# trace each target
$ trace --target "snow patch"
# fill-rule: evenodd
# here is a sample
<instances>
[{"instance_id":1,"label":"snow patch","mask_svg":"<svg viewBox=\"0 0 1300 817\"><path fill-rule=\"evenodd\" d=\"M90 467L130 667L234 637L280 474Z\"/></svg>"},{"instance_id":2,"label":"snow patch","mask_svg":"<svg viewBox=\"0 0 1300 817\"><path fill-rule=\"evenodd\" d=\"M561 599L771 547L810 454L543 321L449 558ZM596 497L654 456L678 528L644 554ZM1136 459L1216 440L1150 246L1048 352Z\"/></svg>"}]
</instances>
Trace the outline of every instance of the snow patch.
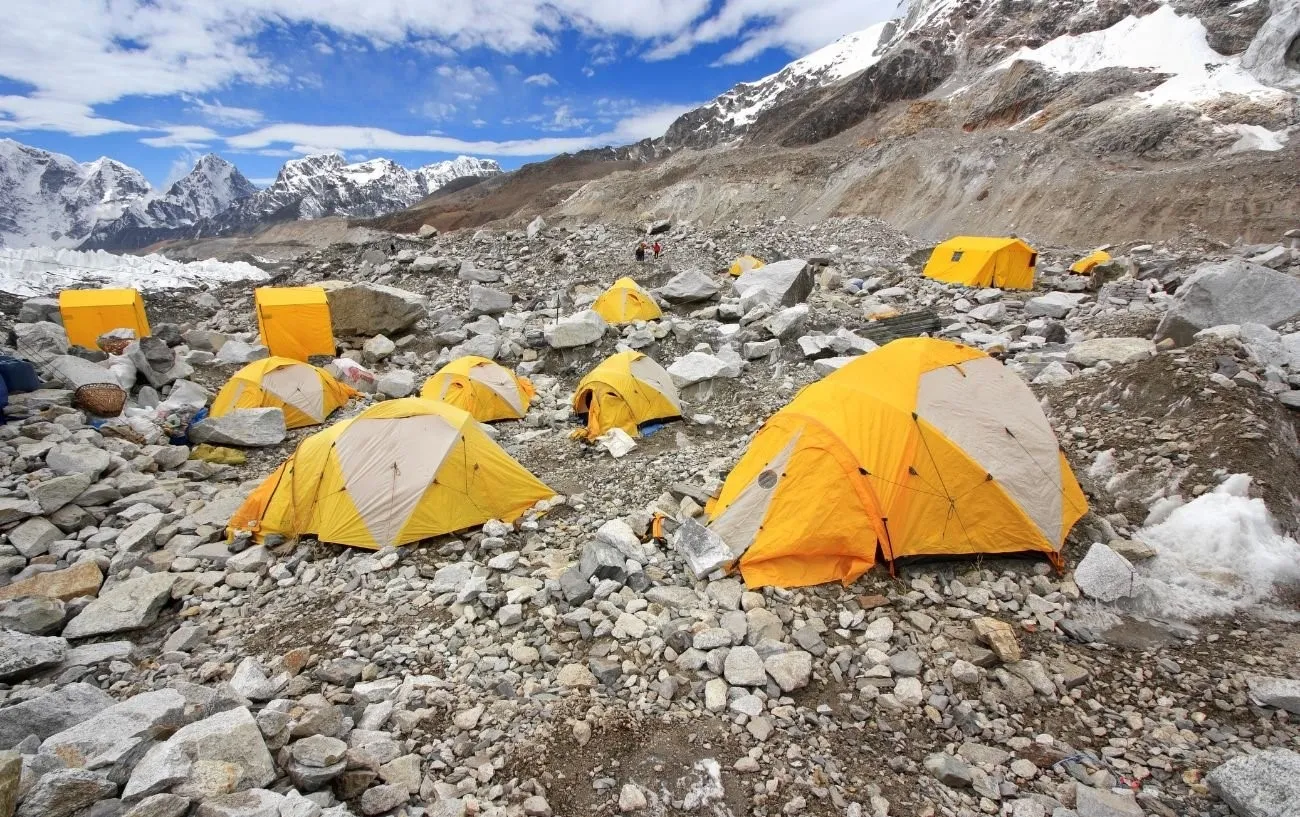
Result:
<instances>
[{"instance_id":1,"label":"snow patch","mask_svg":"<svg viewBox=\"0 0 1300 817\"><path fill-rule=\"evenodd\" d=\"M1237 124L1220 125L1217 129L1220 133L1234 134L1239 137L1232 145L1225 149L1224 154L1235 154L1254 150L1271 152L1283 149L1290 137L1290 129L1272 131L1259 125Z\"/></svg>"},{"instance_id":2,"label":"snow patch","mask_svg":"<svg viewBox=\"0 0 1300 817\"><path fill-rule=\"evenodd\" d=\"M1211 100L1228 93L1258 98L1282 98L1288 95L1259 83L1241 66L1238 58L1221 55L1208 46L1206 29L1197 17L1179 15L1171 6L1163 5L1144 17L1129 16L1109 28L1077 35L1062 35L1037 48L1022 48L998 66L1003 69L1017 60L1035 61L1058 73L1087 73L1110 67L1141 69L1173 76L1153 89L1135 95L1153 106Z\"/></svg>"},{"instance_id":3,"label":"snow patch","mask_svg":"<svg viewBox=\"0 0 1300 817\"><path fill-rule=\"evenodd\" d=\"M1278 587L1300 583L1300 542L1279 532L1262 499L1248 497L1251 477L1239 474L1229 478L1215 490L1169 511L1164 520L1137 531L1135 538L1151 546L1158 555L1136 565L1142 580L1134 601L1149 615L1189 620L1228 615L1247 608L1266 605Z\"/></svg>"},{"instance_id":4,"label":"snow patch","mask_svg":"<svg viewBox=\"0 0 1300 817\"><path fill-rule=\"evenodd\" d=\"M209 260L182 263L154 254L144 256L116 255L99 250L84 252L66 249L40 248L0 249L0 291L23 297L52 294L64 289L92 287L107 288L135 288L145 292L198 287L203 284L246 280L261 281L271 277L264 271L246 262L224 262Z\"/></svg>"}]
</instances>

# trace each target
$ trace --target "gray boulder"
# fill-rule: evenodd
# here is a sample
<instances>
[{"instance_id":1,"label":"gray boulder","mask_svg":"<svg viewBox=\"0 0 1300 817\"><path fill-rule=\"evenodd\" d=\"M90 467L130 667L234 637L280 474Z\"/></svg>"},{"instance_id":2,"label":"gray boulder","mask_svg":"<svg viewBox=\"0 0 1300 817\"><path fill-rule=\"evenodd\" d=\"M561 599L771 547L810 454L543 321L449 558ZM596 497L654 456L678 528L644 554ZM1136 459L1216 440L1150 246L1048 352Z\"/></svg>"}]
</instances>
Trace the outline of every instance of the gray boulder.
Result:
<instances>
[{"instance_id":1,"label":"gray boulder","mask_svg":"<svg viewBox=\"0 0 1300 817\"><path fill-rule=\"evenodd\" d=\"M1196 332L1213 326L1253 323L1276 327L1300 314L1300 279L1239 259L1203 264L1177 289L1175 300L1157 327L1156 340L1170 338L1180 345L1190 344Z\"/></svg>"},{"instance_id":2,"label":"gray boulder","mask_svg":"<svg viewBox=\"0 0 1300 817\"><path fill-rule=\"evenodd\" d=\"M725 566L736 558L724 540L715 532L692 519L684 520L673 538L674 545L685 557L692 572L698 578L702 578Z\"/></svg>"},{"instance_id":3,"label":"gray boulder","mask_svg":"<svg viewBox=\"0 0 1300 817\"><path fill-rule=\"evenodd\" d=\"M163 689L156 691L143 693L104 709L92 717L45 739L39 749L40 754L56 757L89 770L103 770L110 780L119 783L125 782L130 771L152 742L182 725L186 699L175 689Z\"/></svg>"},{"instance_id":4,"label":"gray boulder","mask_svg":"<svg viewBox=\"0 0 1300 817\"><path fill-rule=\"evenodd\" d=\"M1138 579L1136 572L1130 562L1103 543L1094 543L1075 569L1074 581L1084 595L1103 602L1111 602L1134 594Z\"/></svg>"},{"instance_id":5,"label":"gray boulder","mask_svg":"<svg viewBox=\"0 0 1300 817\"><path fill-rule=\"evenodd\" d=\"M535 217L527 226L526 231L528 239L533 239L548 227L547 223L541 215Z\"/></svg>"},{"instance_id":6,"label":"gray boulder","mask_svg":"<svg viewBox=\"0 0 1300 817\"><path fill-rule=\"evenodd\" d=\"M386 372L380 376L376 384L376 391L380 394L392 398L402 398L410 395L416 390L416 376L412 371L399 369Z\"/></svg>"},{"instance_id":7,"label":"gray boulder","mask_svg":"<svg viewBox=\"0 0 1300 817\"><path fill-rule=\"evenodd\" d=\"M92 480L88 474L76 473L42 480L28 489L28 496L40 506L41 513L48 514L55 512L74 500L90 487Z\"/></svg>"},{"instance_id":8,"label":"gray boulder","mask_svg":"<svg viewBox=\"0 0 1300 817\"><path fill-rule=\"evenodd\" d=\"M35 636L11 630L0 630L0 682L7 682L23 678L39 670L60 664L68 652L68 643L64 638Z\"/></svg>"},{"instance_id":9,"label":"gray boulder","mask_svg":"<svg viewBox=\"0 0 1300 817\"><path fill-rule=\"evenodd\" d=\"M704 352L690 352L672 363L667 370L675 386L680 389L708 380L719 378L737 378L741 372L741 367L738 361L730 360Z\"/></svg>"},{"instance_id":10,"label":"gray boulder","mask_svg":"<svg viewBox=\"0 0 1300 817\"><path fill-rule=\"evenodd\" d=\"M56 356L65 354L69 351L70 345L66 332L61 325L50 322L39 322L35 323L19 323L14 325L15 344L18 356L39 364L50 360Z\"/></svg>"},{"instance_id":11,"label":"gray boulder","mask_svg":"<svg viewBox=\"0 0 1300 817\"><path fill-rule=\"evenodd\" d=\"M1067 362L1084 367L1091 367L1103 362L1119 364L1137 362L1154 356L1156 352L1155 344L1149 339L1137 337L1106 337L1086 340L1074 345L1067 354Z\"/></svg>"},{"instance_id":12,"label":"gray boulder","mask_svg":"<svg viewBox=\"0 0 1300 817\"><path fill-rule=\"evenodd\" d=\"M175 573L162 573L146 575L120 582L105 590L64 628L65 638L77 638L138 629L153 623L161 609L170 598L172 588L178 578Z\"/></svg>"},{"instance_id":13,"label":"gray boulder","mask_svg":"<svg viewBox=\"0 0 1300 817\"><path fill-rule=\"evenodd\" d=\"M513 302L513 296L509 293L476 284L472 284L469 289L469 313L471 317L483 315L499 315L508 311Z\"/></svg>"},{"instance_id":14,"label":"gray boulder","mask_svg":"<svg viewBox=\"0 0 1300 817\"><path fill-rule=\"evenodd\" d=\"M178 380L188 378L194 373L193 367L178 358L175 352L165 341L157 337L148 337L132 343L125 349L125 355L136 367L138 374L144 376L148 383L155 388L161 388Z\"/></svg>"},{"instance_id":15,"label":"gray boulder","mask_svg":"<svg viewBox=\"0 0 1300 817\"><path fill-rule=\"evenodd\" d=\"M111 462L111 457L107 451L90 445L65 444L52 448L46 455L46 465L58 475L78 474L88 476L92 481L97 480L108 468Z\"/></svg>"},{"instance_id":16,"label":"gray boulder","mask_svg":"<svg viewBox=\"0 0 1300 817\"><path fill-rule=\"evenodd\" d=\"M716 296L720 290L720 286L712 277L701 271L692 269L677 274L654 292L668 302L675 304L693 303L708 300Z\"/></svg>"},{"instance_id":17,"label":"gray boulder","mask_svg":"<svg viewBox=\"0 0 1300 817\"><path fill-rule=\"evenodd\" d=\"M0 628L31 635L56 635L61 628L66 615L64 603L60 600L36 596L24 596L0 602Z\"/></svg>"},{"instance_id":18,"label":"gray boulder","mask_svg":"<svg viewBox=\"0 0 1300 817\"><path fill-rule=\"evenodd\" d=\"M812 654L802 650L795 650L768 656L764 662L765 671L783 692L790 692L807 686L811 679L812 667Z\"/></svg>"},{"instance_id":19,"label":"gray boulder","mask_svg":"<svg viewBox=\"0 0 1300 817\"><path fill-rule=\"evenodd\" d=\"M1081 294L1058 292L1051 292L1041 296L1029 299L1025 304L1024 315L1030 317L1064 318L1068 313L1079 306L1088 296Z\"/></svg>"},{"instance_id":20,"label":"gray boulder","mask_svg":"<svg viewBox=\"0 0 1300 817\"><path fill-rule=\"evenodd\" d=\"M215 353L215 362L229 364L244 365L270 356L269 348L261 344L253 344L238 340L230 339L225 341Z\"/></svg>"},{"instance_id":21,"label":"gray boulder","mask_svg":"<svg viewBox=\"0 0 1300 817\"><path fill-rule=\"evenodd\" d=\"M1250 697L1259 704L1274 707L1300 716L1300 680L1267 676L1248 676L1247 683Z\"/></svg>"},{"instance_id":22,"label":"gray boulder","mask_svg":"<svg viewBox=\"0 0 1300 817\"><path fill-rule=\"evenodd\" d=\"M190 427L189 436L193 442L224 446L259 447L280 444L287 435L283 410L277 407L236 409L220 417L210 417Z\"/></svg>"},{"instance_id":23,"label":"gray boulder","mask_svg":"<svg viewBox=\"0 0 1300 817\"><path fill-rule=\"evenodd\" d=\"M408 329L425 317L429 305L426 297L399 288L369 283L355 283L340 281L326 281L319 284L326 289L334 333L341 336L371 336L379 334L394 334Z\"/></svg>"},{"instance_id":24,"label":"gray boulder","mask_svg":"<svg viewBox=\"0 0 1300 817\"><path fill-rule=\"evenodd\" d=\"M57 298L49 297L36 297L25 300L19 310L16 323L29 323L50 322L62 325L61 307Z\"/></svg>"},{"instance_id":25,"label":"gray boulder","mask_svg":"<svg viewBox=\"0 0 1300 817\"><path fill-rule=\"evenodd\" d=\"M247 708L241 707L219 713L183 727L163 743L153 746L134 768L121 795L125 801L166 791L192 798L204 798L267 785L276 778L275 767L255 720ZM221 769L221 775L212 774L215 769Z\"/></svg>"},{"instance_id":26,"label":"gray boulder","mask_svg":"<svg viewBox=\"0 0 1300 817\"><path fill-rule=\"evenodd\" d=\"M1145 813L1136 801L1132 792L1121 794L1112 791L1095 788L1076 782L1075 789L1076 802L1075 809L1080 817L1144 817Z\"/></svg>"},{"instance_id":27,"label":"gray boulder","mask_svg":"<svg viewBox=\"0 0 1300 817\"><path fill-rule=\"evenodd\" d=\"M1300 817L1300 753L1286 749L1275 749L1234 757L1207 774L1206 781L1211 791L1226 803L1238 817Z\"/></svg>"},{"instance_id":28,"label":"gray boulder","mask_svg":"<svg viewBox=\"0 0 1300 817\"><path fill-rule=\"evenodd\" d=\"M11 749L30 735L34 735L41 740L87 720L115 703L114 699L97 687L87 683L77 682L53 690L41 696L30 698L0 710L0 749Z\"/></svg>"},{"instance_id":29,"label":"gray boulder","mask_svg":"<svg viewBox=\"0 0 1300 817\"><path fill-rule=\"evenodd\" d=\"M86 769L67 768L53 770L41 776L27 793L13 817L69 817L98 802L113 797L118 787L103 775Z\"/></svg>"},{"instance_id":30,"label":"gray boulder","mask_svg":"<svg viewBox=\"0 0 1300 817\"><path fill-rule=\"evenodd\" d=\"M812 292L815 282L814 269L803 259L791 259L777 262L746 272L734 280L733 287L736 294L741 300L742 307L746 312L761 304L773 307L789 307L806 300Z\"/></svg>"},{"instance_id":31,"label":"gray boulder","mask_svg":"<svg viewBox=\"0 0 1300 817\"><path fill-rule=\"evenodd\" d=\"M599 314L592 310L583 310L560 321L544 330L545 341L553 348L573 348L596 343L603 337L608 325L606 321Z\"/></svg>"},{"instance_id":32,"label":"gray boulder","mask_svg":"<svg viewBox=\"0 0 1300 817\"><path fill-rule=\"evenodd\" d=\"M8 533L8 541L18 552L29 559L47 552L50 544L64 537L61 531L44 517L32 517L22 522Z\"/></svg>"},{"instance_id":33,"label":"gray boulder","mask_svg":"<svg viewBox=\"0 0 1300 817\"><path fill-rule=\"evenodd\" d=\"M1300 35L1300 6L1285 0L1271 0L1271 14L1254 37L1241 59L1241 65L1262 83L1300 93L1300 73L1295 64L1295 41Z\"/></svg>"}]
</instances>

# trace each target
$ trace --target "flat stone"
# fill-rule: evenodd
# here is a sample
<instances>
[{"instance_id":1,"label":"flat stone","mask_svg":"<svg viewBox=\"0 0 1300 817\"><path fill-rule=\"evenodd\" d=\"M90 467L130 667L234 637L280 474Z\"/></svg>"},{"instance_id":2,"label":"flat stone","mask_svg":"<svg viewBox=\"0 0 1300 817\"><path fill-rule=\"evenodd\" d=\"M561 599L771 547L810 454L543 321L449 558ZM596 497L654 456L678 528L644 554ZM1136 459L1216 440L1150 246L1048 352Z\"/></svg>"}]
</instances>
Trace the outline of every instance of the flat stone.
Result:
<instances>
[{"instance_id":1,"label":"flat stone","mask_svg":"<svg viewBox=\"0 0 1300 817\"><path fill-rule=\"evenodd\" d=\"M677 304L698 302L708 300L716 296L720 290L720 286L712 277L701 271L692 269L677 274L655 292L667 302Z\"/></svg>"},{"instance_id":2,"label":"flat stone","mask_svg":"<svg viewBox=\"0 0 1300 817\"><path fill-rule=\"evenodd\" d=\"M998 659L1006 663L1010 663L1021 660L1022 654L1012 626L997 619L984 617L972 620L971 625L977 634L991 649Z\"/></svg>"},{"instance_id":3,"label":"flat stone","mask_svg":"<svg viewBox=\"0 0 1300 817\"><path fill-rule=\"evenodd\" d=\"M143 693L103 709L92 717L45 739L40 746L40 753L54 756L70 766L104 771L115 782L125 782L129 773L150 742L172 732L181 725L186 705L186 699L173 688Z\"/></svg>"},{"instance_id":4,"label":"flat stone","mask_svg":"<svg viewBox=\"0 0 1300 817\"><path fill-rule=\"evenodd\" d=\"M0 710L0 749L11 749L31 734L42 740L86 720L115 704L114 699L97 687L88 683L76 682L62 687L55 688L45 694L24 700Z\"/></svg>"},{"instance_id":5,"label":"flat stone","mask_svg":"<svg viewBox=\"0 0 1300 817\"><path fill-rule=\"evenodd\" d=\"M15 817L69 817L102 800L112 797L118 787L103 775L86 769L69 768L52 770L41 776L26 794L15 812Z\"/></svg>"},{"instance_id":6,"label":"flat stone","mask_svg":"<svg viewBox=\"0 0 1300 817\"><path fill-rule=\"evenodd\" d=\"M1121 364L1136 362L1150 358L1156 354L1155 344L1149 339L1137 337L1103 337L1080 342L1071 347L1066 358L1068 362L1084 367L1090 367L1102 362Z\"/></svg>"},{"instance_id":7,"label":"flat stone","mask_svg":"<svg viewBox=\"0 0 1300 817\"><path fill-rule=\"evenodd\" d=\"M972 782L971 770L969 766L956 757L942 752L928 755L924 763L926 770L937 780L944 785L954 788L965 788L970 786Z\"/></svg>"},{"instance_id":8,"label":"flat stone","mask_svg":"<svg viewBox=\"0 0 1300 817\"><path fill-rule=\"evenodd\" d=\"M1098 601L1109 602L1132 595L1137 590L1138 578L1137 573L1130 562L1103 543L1094 543L1075 569L1074 578L1075 583L1083 594Z\"/></svg>"},{"instance_id":9,"label":"flat stone","mask_svg":"<svg viewBox=\"0 0 1300 817\"><path fill-rule=\"evenodd\" d=\"M24 678L42 669L59 665L63 660L68 650L68 643L64 638L36 636L9 630L0 630L0 682L8 682Z\"/></svg>"},{"instance_id":10,"label":"flat stone","mask_svg":"<svg viewBox=\"0 0 1300 817\"><path fill-rule=\"evenodd\" d=\"M673 538L673 543L677 550L684 555L693 574L698 578L702 578L726 566L734 560L735 556L724 540L717 533L689 518L684 520Z\"/></svg>"},{"instance_id":11,"label":"flat stone","mask_svg":"<svg viewBox=\"0 0 1300 817\"><path fill-rule=\"evenodd\" d=\"M727 683L735 686L758 687L765 685L767 678L764 662L757 650L750 646L737 646L728 651L724 664L723 674Z\"/></svg>"},{"instance_id":12,"label":"flat stone","mask_svg":"<svg viewBox=\"0 0 1300 817\"><path fill-rule=\"evenodd\" d=\"M1144 811L1137 803L1131 791L1121 794L1091 787L1077 782L1075 788L1076 802L1075 809L1079 817L1144 817Z\"/></svg>"},{"instance_id":13,"label":"flat stone","mask_svg":"<svg viewBox=\"0 0 1300 817\"><path fill-rule=\"evenodd\" d=\"M183 796L202 799L236 791L265 786L276 778L276 770L253 716L247 708L241 707L219 713L183 727L164 742L151 748L133 770L121 797L128 800L168 790Z\"/></svg>"},{"instance_id":14,"label":"flat stone","mask_svg":"<svg viewBox=\"0 0 1300 817\"><path fill-rule=\"evenodd\" d=\"M764 662L764 670L777 684L783 692L790 692L807 686L811 679L812 665L812 654L801 650L770 655Z\"/></svg>"},{"instance_id":15,"label":"flat stone","mask_svg":"<svg viewBox=\"0 0 1300 817\"><path fill-rule=\"evenodd\" d=\"M63 635L68 638L78 638L137 629L147 626L156 620L159 612L170 598L171 590L177 579L176 574L161 573L147 575L121 582L104 591L67 625Z\"/></svg>"},{"instance_id":16,"label":"flat stone","mask_svg":"<svg viewBox=\"0 0 1300 817\"><path fill-rule=\"evenodd\" d=\"M1271 750L1239 755L1210 771L1206 778L1210 790L1227 804L1238 817L1298 817L1300 813L1300 753L1287 749Z\"/></svg>"},{"instance_id":17,"label":"flat stone","mask_svg":"<svg viewBox=\"0 0 1300 817\"><path fill-rule=\"evenodd\" d=\"M404 787L386 784L373 787L365 791L361 798L361 810L364 815L375 815L390 811L406 803L409 798L409 794Z\"/></svg>"},{"instance_id":18,"label":"flat stone","mask_svg":"<svg viewBox=\"0 0 1300 817\"><path fill-rule=\"evenodd\" d=\"M53 513L74 500L90 487L92 480L88 474L75 473L63 475L40 481L29 488L29 497L40 506L41 513L46 514Z\"/></svg>"},{"instance_id":19,"label":"flat stone","mask_svg":"<svg viewBox=\"0 0 1300 817\"><path fill-rule=\"evenodd\" d=\"M287 435L283 410L277 407L236 409L220 417L210 417L191 426L188 433L192 442L223 446L250 447L262 447L276 445L284 441Z\"/></svg>"},{"instance_id":20,"label":"flat stone","mask_svg":"<svg viewBox=\"0 0 1300 817\"><path fill-rule=\"evenodd\" d=\"M1248 676L1246 680L1250 697L1260 705L1275 707L1294 714L1300 714L1300 680L1266 676Z\"/></svg>"},{"instance_id":21,"label":"flat stone","mask_svg":"<svg viewBox=\"0 0 1300 817\"><path fill-rule=\"evenodd\" d=\"M587 309L565 318L555 324L544 329L544 339L553 348L573 348L593 344L600 340L608 327L607 322L595 311Z\"/></svg>"},{"instance_id":22,"label":"flat stone","mask_svg":"<svg viewBox=\"0 0 1300 817\"><path fill-rule=\"evenodd\" d=\"M111 459L107 451L90 445L62 444L50 450L46 456L46 465L58 475L78 474L87 476L93 481L98 479L109 467Z\"/></svg>"},{"instance_id":23,"label":"flat stone","mask_svg":"<svg viewBox=\"0 0 1300 817\"><path fill-rule=\"evenodd\" d=\"M66 615L65 604L60 600L37 596L25 596L0 602L0 630L10 630L31 635L42 636L57 635L62 628Z\"/></svg>"},{"instance_id":24,"label":"flat stone","mask_svg":"<svg viewBox=\"0 0 1300 817\"><path fill-rule=\"evenodd\" d=\"M258 788L218 795L207 799L199 804L192 817L284 817L284 813L281 809L286 800L283 795L264 789Z\"/></svg>"},{"instance_id":25,"label":"flat stone","mask_svg":"<svg viewBox=\"0 0 1300 817\"><path fill-rule=\"evenodd\" d=\"M96 594L103 580L102 572L94 561L86 560L65 569L40 573L0 588L0 601L25 596L39 596L67 601L78 597Z\"/></svg>"}]
</instances>

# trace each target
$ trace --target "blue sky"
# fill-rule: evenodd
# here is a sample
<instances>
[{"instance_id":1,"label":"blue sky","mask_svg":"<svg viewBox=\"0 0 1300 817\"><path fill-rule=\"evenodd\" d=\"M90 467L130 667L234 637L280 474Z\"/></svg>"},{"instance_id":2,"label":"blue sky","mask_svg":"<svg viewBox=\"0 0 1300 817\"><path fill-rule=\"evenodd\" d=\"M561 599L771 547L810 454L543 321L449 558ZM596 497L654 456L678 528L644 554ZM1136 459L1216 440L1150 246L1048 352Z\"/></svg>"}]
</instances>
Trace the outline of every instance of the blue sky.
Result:
<instances>
[{"instance_id":1,"label":"blue sky","mask_svg":"<svg viewBox=\"0 0 1300 817\"><path fill-rule=\"evenodd\" d=\"M412 167L463 153L498 159L506 168L564 151L658 136L678 114L742 81L756 79L839 37L901 13L896 0L247 0L8 0L0 44L0 136L68 154L83 162L105 154L141 169L155 186L180 176L204 152L223 154L259 184L271 179L286 158L334 150L353 160L385 156Z\"/></svg>"}]
</instances>

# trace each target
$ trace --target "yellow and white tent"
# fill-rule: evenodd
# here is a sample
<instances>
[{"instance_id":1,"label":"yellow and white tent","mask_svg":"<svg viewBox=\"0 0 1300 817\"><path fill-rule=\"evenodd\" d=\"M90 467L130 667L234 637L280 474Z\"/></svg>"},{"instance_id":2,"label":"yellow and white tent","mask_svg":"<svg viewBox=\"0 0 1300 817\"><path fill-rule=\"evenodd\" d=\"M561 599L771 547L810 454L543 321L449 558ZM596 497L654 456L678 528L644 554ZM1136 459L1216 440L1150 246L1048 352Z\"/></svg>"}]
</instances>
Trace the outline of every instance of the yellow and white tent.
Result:
<instances>
[{"instance_id":1,"label":"yellow and white tent","mask_svg":"<svg viewBox=\"0 0 1300 817\"><path fill-rule=\"evenodd\" d=\"M260 287L255 290L254 299L261 341L273 355L303 361L314 355L334 355L335 347L329 305L325 290L320 287Z\"/></svg>"},{"instance_id":2,"label":"yellow and white tent","mask_svg":"<svg viewBox=\"0 0 1300 817\"><path fill-rule=\"evenodd\" d=\"M574 395L573 408L575 413L586 417L585 437L591 440L617 427L636 437L641 426L652 421L676 418L681 415L681 406L677 391L668 372L654 360L639 352L627 351L610 356L581 380Z\"/></svg>"},{"instance_id":3,"label":"yellow and white tent","mask_svg":"<svg viewBox=\"0 0 1300 817\"><path fill-rule=\"evenodd\" d=\"M426 381L421 391L422 398L442 401L468 412L480 422L523 418L536 391L530 381L489 359L476 356L463 356L447 364Z\"/></svg>"},{"instance_id":4,"label":"yellow and white tent","mask_svg":"<svg viewBox=\"0 0 1300 817\"><path fill-rule=\"evenodd\" d=\"M1088 509L1084 496L1034 395L1018 376L981 351L934 338L897 339L806 388L761 427L710 508L711 527L737 555L739 569L748 585L804 586L833 581L850 583L875 564L878 549L888 561L908 556L988 554L1041 551L1057 562L1068 531Z\"/></svg>"},{"instance_id":5,"label":"yellow and white tent","mask_svg":"<svg viewBox=\"0 0 1300 817\"><path fill-rule=\"evenodd\" d=\"M248 364L235 373L217 394L211 409L211 416L219 417L238 408L279 407L284 411L286 427L293 428L323 423L330 414L359 393L331 376L324 370L299 361L281 357L269 357Z\"/></svg>"},{"instance_id":6,"label":"yellow and white tent","mask_svg":"<svg viewBox=\"0 0 1300 817\"><path fill-rule=\"evenodd\" d=\"M939 281L973 287L996 287L1008 289L1033 289L1037 252L1023 241L1010 237L988 237L958 236L940 244L935 248L924 270L926 276Z\"/></svg>"},{"instance_id":7,"label":"yellow and white tent","mask_svg":"<svg viewBox=\"0 0 1300 817\"><path fill-rule=\"evenodd\" d=\"M98 348L97 343L100 336L115 329L125 328L133 330L137 339L149 336L150 330L141 293L134 289L103 289L99 290L63 290L59 296L59 305L64 327L72 345L90 349Z\"/></svg>"},{"instance_id":8,"label":"yellow and white tent","mask_svg":"<svg viewBox=\"0 0 1300 817\"><path fill-rule=\"evenodd\" d=\"M293 454L254 491L231 519L228 532L251 531L259 540L272 533L292 538L312 533L321 541L372 549L401 545L473 527L495 518L512 522L537 502L555 494L501 449L468 413L447 404L419 398L406 398L378 403L357 416L340 422L305 439Z\"/></svg>"},{"instance_id":9,"label":"yellow and white tent","mask_svg":"<svg viewBox=\"0 0 1300 817\"><path fill-rule=\"evenodd\" d=\"M1070 270L1072 273L1085 275L1090 274L1095 267L1113 260L1110 254L1103 250L1097 250L1092 253L1080 259L1071 265Z\"/></svg>"},{"instance_id":10,"label":"yellow and white tent","mask_svg":"<svg viewBox=\"0 0 1300 817\"><path fill-rule=\"evenodd\" d=\"M615 282L612 286L597 298L592 307L603 319L612 324L622 324L645 320L653 320L662 316L661 309L650 294L642 288L632 278L624 277Z\"/></svg>"},{"instance_id":11,"label":"yellow and white tent","mask_svg":"<svg viewBox=\"0 0 1300 817\"><path fill-rule=\"evenodd\" d=\"M766 265L766 262L755 256L747 254L736 257L730 265L728 270L731 276L738 277L750 270L760 268Z\"/></svg>"}]
</instances>

